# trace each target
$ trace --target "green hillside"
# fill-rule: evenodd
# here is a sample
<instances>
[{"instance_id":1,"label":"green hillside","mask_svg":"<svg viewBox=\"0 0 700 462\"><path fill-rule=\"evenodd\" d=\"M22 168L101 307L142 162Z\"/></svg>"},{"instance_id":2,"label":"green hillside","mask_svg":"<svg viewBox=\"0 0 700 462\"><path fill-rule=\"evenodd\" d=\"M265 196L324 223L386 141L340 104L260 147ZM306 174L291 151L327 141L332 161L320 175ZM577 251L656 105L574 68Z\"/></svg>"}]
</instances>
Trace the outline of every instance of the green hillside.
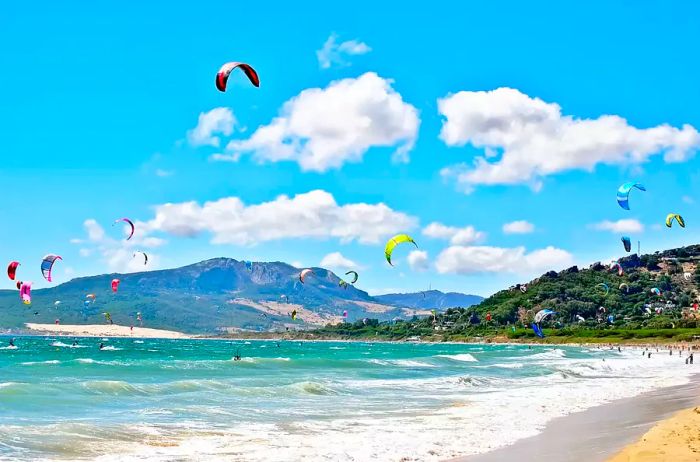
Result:
<instances>
[{"instance_id":1,"label":"green hillside","mask_svg":"<svg viewBox=\"0 0 700 462\"><path fill-rule=\"evenodd\" d=\"M582 339L595 337L615 339L642 338L671 338L688 340L700 334L700 318L693 306L698 299L700 244L641 256L634 255L618 260L623 270L622 276L608 264L596 263L587 268L572 267L560 272L551 271L525 284L526 291L517 286L497 292L471 308L454 307L432 317L416 318L407 322L381 322L372 319L336 326L328 326L317 331L318 335L349 337L383 337L400 339L417 336L443 340L455 340L468 337L489 336L501 336L511 338L535 337L529 327L537 311L547 308L557 311L557 315L544 323L545 335ZM659 288L660 296L653 292L653 288ZM610 289L606 292L601 284L605 284Z\"/></svg>"}]
</instances>

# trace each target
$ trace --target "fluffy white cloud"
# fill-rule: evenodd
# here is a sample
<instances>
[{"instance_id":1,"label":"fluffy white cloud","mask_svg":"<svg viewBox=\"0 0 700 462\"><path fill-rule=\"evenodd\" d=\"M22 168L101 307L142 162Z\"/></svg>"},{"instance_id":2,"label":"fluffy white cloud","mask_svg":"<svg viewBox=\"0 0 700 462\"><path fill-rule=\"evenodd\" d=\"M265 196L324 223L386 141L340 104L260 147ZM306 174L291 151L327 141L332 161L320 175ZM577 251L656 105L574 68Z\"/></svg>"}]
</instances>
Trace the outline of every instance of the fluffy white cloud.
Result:
<instances>
[{"instance_id":1,"label":"fluffy white cloud","mask_svg":"<svg viewBox=\"0 0 700 462\"><path fill-rule=\"evenodd\" d=\"M415 227L418 221L413 217L393 210L383 203L374 204L360 203L338 205L330 193L319 189L291 197L282 195L271 201L253 205L246 205L237 197L227 197L201 205L197 202L171 203L157 206L155 217L146 226L149 232L159 231L181 236L194 236L207 232L213 235L212 242L216 244L229 244L250 245L262 242L288 238L337 238L344 242L356 240L362 243L376 243L387 236Z\"/></svg>"},{"instance_id":2,"label":"fluffy white cloud","mask_svg":"<svg viewBox=\"0 0 700 462\"><path fill-rule=\"evenodd\" d=\"M358 269L359 265L355 262L345 257L339 252L334 252L328 254L324 256L319 265L322 267L329 268L352 269Z\"/></svg>"},{"instance_id":3,"label":"fluffy white cloud","mask_svg":"<svg viewBox=\"0 0 700 462\"><path fill-rule=\"evenodd\" d=\"M416 271L423 271L427 270L429 266L428 252L419 250L415 250L411 251L407 259L410 267Z\"/></svg>"},{"instance_id":4,"label":"fluffy white cloud","mask_svg":"<svg viewBox=\"0 0 700 462\"><path fill-rule=\"evenodd\" d=\"M136 249L150 249L158 247L164 244L165 240L152 236L148 236L145 223L135 222L136 228L134 235L130 240L116 239L108 235L100 224L95 219L86 219L83 224L88 239L72 239L70 243L91 245L91 247L83 247L79 249L79 254L83 257L89 257L96 253L101 257L109 271L126 272L145 271L159 268L159 256L149 250L148 266L144 267L142 258L133 258L133 254Z\"/></svg>"},{"instance_id":5,"label":"fluffy white cloud","mask_svg":"<svg viewBox=\"0 0 700 462\"><path fill-rule=\"evenodd\" d=\"M526 234L534 232L534 225L524 220L518 220L503 225L502 229L505 234Z\"/></svg>"},{"instance_id":6,"label":"fluffy white cloud","mask_svg":"<svg viewBox=\"0 0 700 462\"><path fill-rule=\"evenodd\" d=\"M476 230L473 226L469 226L462 228L447 226L438 222L432 222L421 231L423 235L434 238L450 240L450 243L454 245L468 245L483 241L486 235L482 232Z\"/></svg>"},{"instance_id":7,"label":"fluffy white cloud","mask_svg":"<svg viewBox=\"0 0 700 462\"><path fill-rule=\"evenodd\" d=\"M638 233L644 231L644 225L635 219L622 219L612 222L614 221L605 220L599 223L589 225L589 228L600 231L609 231L615 233Z\"/></svg>"},{"instance_id":8,"label":"fluffy white cloud","mask_svg":"<svg viewBox=\"0 0 700 462\"><path fill-rule=\"evenodd\" d=\"M640 164L653 155L663 153L665 162L682 162L694 155L700 145L700 133L690 125L685 125L680 129L664 124L644 129L629 125L625 119L616 115L604 115L594 119L581 119L562 114L560 106L530 97L512 88L500 88L492 91L461 91L438 100L439 113L445 117L440 137L448 146L462 146L469 143L478 148L485 148L485 155L477 158L473 166L462 164L443 169L443 175L456 177L457 181L467 192L477 185L530 183L536 188L541 187L540 177L574 169L591 171L599 164Z\"/></svg>"},{"instance_id":9,"label":"fluffy white cloud","mask_svg":"<svg viewBox=\"0 0 700 462\"><path fill-rule=\"evenodd\" d=\"M202 146L207 145L216 147L220 146L221 141L217 134L228 136L232 134L236 120L231 109L224 107L217 107L205 113L200 113L197 126L187 133L188 142L193 146Z\"/></svg>"},{"instance_id":10,"label":"fluffy white cloud","mask_svg":"<svg viewBox=\"0 0 700 462\"><path fill-rule=\"evenodd\" d=\"M370 52L371 48L365 43L355 40L350 40L339 43L337 41L338 37L336 33L332 33L323 45L321 49L316 52L317 58L322 69L327 69L333 66L344 66L349 65L346 59L347 56L354 55L361 55Z\"/></svg>"},{"instance_id":11,"label":"fluffy white cloud","mask_svg":"<svg viewBox=\"0 0 700 462\"><path fill-rule=\"evenodd\" d=\"M452 273L463 274L497 272L507 272L524 274L562 269L573 264L573 258L571 254L563 250L551 246L527 253L525 247L506 248L483 246L451 246L444 250L438 255L435 266L439 273Z\"/></svg>"},{"instance_id":12,"label":"fluffy white cloud","mask_svg":"<svg viewBox=\"0 0 700 462\"><path fill-rule=\"evenodd\" d=\"M417 109L403 100L400 94L391 87L391 81L384 79L373 73L366 73L359 77L332 82L328 87L307 89L284 104L279 116L273 119L270 124L259 127L247 140L231 140L226 147L226 152L211 159L235 161L241 153L251 152L258 161L296 161L302 170L323 172L333 168L338 168L348 162L359 162L370 147L396 147L394 159L405 161L414 144L420 123Z\"/></svg>"}]
</instances>

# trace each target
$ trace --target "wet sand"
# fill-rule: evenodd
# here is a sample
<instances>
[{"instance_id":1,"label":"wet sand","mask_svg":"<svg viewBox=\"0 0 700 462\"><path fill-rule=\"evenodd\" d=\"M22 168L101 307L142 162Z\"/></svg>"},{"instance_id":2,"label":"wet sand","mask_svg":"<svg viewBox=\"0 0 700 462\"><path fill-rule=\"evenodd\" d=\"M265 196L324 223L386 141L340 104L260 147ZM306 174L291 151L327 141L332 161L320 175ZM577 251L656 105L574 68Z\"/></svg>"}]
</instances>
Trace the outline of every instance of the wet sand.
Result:
<instances>
[{"instance_id":1,"label":"wet sand","mask_svg":"<svg viewBox=\"0 0 700 462\"><path fill-rule=\"evenodd\" d=\"M519 441L514 444L487 453L454 459L453 462L499 462L509 460L518 460L518 462L539 462L546 460L561 462L602 462L608 460L627 445L634 442L658 422L668 418L679 411L700 405L700 375L694 375L689 384L656 390L636 397L617 401L563 417L552 420L542 433ZM631 460L662 460L660 459L628 459ZM615 459L615 462L629 461L624 459ZM517 410L514 410L513 418L517 418Z\"/></svg>"}]
</instances>

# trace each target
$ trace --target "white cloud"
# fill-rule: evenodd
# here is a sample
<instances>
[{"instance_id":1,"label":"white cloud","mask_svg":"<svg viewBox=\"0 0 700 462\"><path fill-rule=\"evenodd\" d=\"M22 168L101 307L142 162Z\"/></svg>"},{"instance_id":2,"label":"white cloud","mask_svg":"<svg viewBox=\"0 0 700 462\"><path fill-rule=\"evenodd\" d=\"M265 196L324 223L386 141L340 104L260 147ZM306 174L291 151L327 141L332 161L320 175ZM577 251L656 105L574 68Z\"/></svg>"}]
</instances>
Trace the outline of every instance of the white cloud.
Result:
<instances>
[{"instance_id":1,"label":"white cloud","mask_svg":"<svg viewBox=\"0 0 700 462\"><path fill-rule=\"evenodd\" d=\"M159 177L168 177L173 175L174 173L174 171L170 170L166 170L158 168L158 169L155 170L155 175Z\"/></svg>"},{"instance_id":2,"label":"white cloud","mask_svg":"<svg viewBox=\"0 0 700 462\"><path fill-rule=\"evenodd\" d=\"M355 262L345 257L339 252L334 252L328 254L324 256L319 265L320 266L326 268L336 268L349 270L350 269L358 269L359 265Z\"/></svg>"},{"instance_id":3,"label":"white cloud","mask_svg":"<svg viewBox=\"0 0 700 462\"><path fill-rule=\"evenodd\" d=\"M339 206L330 193L319 189L291 197L282 195L271 201L247 206L237 197L227 197L201 205L196 202L171 203L157 206L155 216L146 226L149 232L159 231L175 235L192 237L206 232L213 234L212 243L250 245L268 241L290 238L337 238L344 242L356 240L362 243L375 243L393 234L416 227L418 221L413 217L393 210L384 204L353 203Z\"/></svg>"},{"instance_id":4,"label":"white cloud","mask_svg":"<svg viewBox=\"0 0 700 462\"><path fill-rule=\"evenodd\" d=\"M327 69L333 66L347 66L349 64L345 58L351 55L362 55L371 51L371 48L365 43L355 40L351 40L340 43L337 42L338 36L333 32L323 45L321 49L316 52L317 58L322 69Z\"/></svg>"},{"instance_id":5,"label":"white cloud","mask_svg":"<svg viewBox=\"0 0 700 462\"><path fill-rule=\"evenodd\" d=\"M572 265L573 259L571 254L563 250L551 246L527 253L525 247L504 248L485 246L451 246L444 250L438 255L435 265L438 272L443 274L448 273L466 274L496 272L507 272L525 274L561 269Z\"/></svg>"},{"instance_id":6,"label":"white cloud","mask_svg":"<svg viewBox=\"0 0 700 462\"><path fill-rule=\"evenodd\" d=\"M135 232L131 240L116 239L107 234L102 226L95 219L86 219L83 224L87 237L87 241L83 239L72 239L71 242L75 244L92 244L92 247L83 247L79 249L79 253L83 258L98 253L109 271L124 272L144 271L158 269L160 256L148 250L149 259L147 267L143 265L143 260L139 258L133 258L134 251L138 249L151 249L161 246L166 243L163 239L147 235L146 223L135 222Z\"/></svg>"},{"instance_id":7,"label":"white cloud","mask_svg":"<svg viewBox=\"0 0 700 462\"><path fill-rule=\"evenodd\" d=\"M224 107L217 107L205 113L200 113L197 126L187 133L188 142L193 146L202 146L206 145L219 147L221 142L220 138L215 134L220 134L226 136L231 136L236 120L231 109Z\"/></svg>"},{"instance_id":8,"label":"white cloud","mask_svg":"<svg viewBox=\"0 0 700 462\"><path fill-rule=\"evenodd\" d=\"M502 229L505 234L528 234L534 232L534 225L524 220L518 220L503 225Z\"/></svg>"},{"instance_id":9,"label":"white cloud","mask_svg":"<svg viewBox=\"0 0 700 462\"><path fill-rule=\"evenodd\" d=\"M103 228L98 224L96 220L92 219L88 219L84 221L84 227L87 233L89 241L94 242L98 242L102 241L105 237L105 233Z\"/></svg>"},{"instance_id":10,"label":"white cloud","mask_svg":"<svg viewBox=\"0 0 700 462\"><path fill-rule=\"evenodd\" d=\"M615 233L638 233L644 231L644 225L635 219L623 219L612 222L614 221L605 220L601 222L590 225L588 226L592 229L600 231L609 231Z\"/></svg>"},{"instance_id":11,"label":"white cloud","mask_svg":"<svg viewBox=\"0 0 700 462\"><path fill-rule=\"evenodd\" d=\"M429 237L440 239L449 239L451 244L456 245L468 245L483 241L485 238L485 233L478 231L472 226L467 226L463 228L459 228L445 225L438 222L432 222L422 230L422 234Z\"/></svg>"},{"instance_id":12,"label":"white cloud","mask_svg":"<svg viewBox=\"0 0 700 462\"><path fill-rule=\"evenodd\" d=\"M428 269L429 265L428 252L419 250L415 250L411 251L407 259L410 267L415 271L424 271Z\"/></svg>"},{"instance_id":13,"label":"white cloud","mask_svg":"<svg viewBox=\"0 0 700 462\"><path fill-rule=\"evenodd\" d=\"M598 164L617 165L633 165L645 162L652 155L663 153L665 162L682 162L692 157L700 146L700 133L690 125L685 125L680 129L664 124L645 129L636 128L618 115L604 115L594 119L581 119L562 114L560 106L530 97L512 88L500 88L492 91L461 91L438 100L439 113L446 117L439 137L449 146L463 146L467 144L486 149L485 156L477 157L474 166L462 164L442 169L443 176L454 176L461 187L468 192L476 185L513 184L529 183L536 189L541 187L541 177L569 170L581 170L592 171Z\"/></svg>"},{"instance_id":14,"label":"white cloud","mask_svg":"<svg viewBox=\"0 0 700 462\"><path fill-rule=\"evenodd\" d=\"M371 147L395 147L394 160L406 161L416 139L420 122L417 109L403 100L400 94L391 87L391 81L384 79L373 73L366 73L361 76L333 82L323 89L319 88L306 89L283 105L279 116L273 119L270 124L259 127L247 140L231 140L226 147L226 153L215 156L212 160L236 161L241 153L251 152L259 162L296 161L304 171L323 172L333 168L339 168L347 162L359 162Z\"/></svg>"}]
</instances>

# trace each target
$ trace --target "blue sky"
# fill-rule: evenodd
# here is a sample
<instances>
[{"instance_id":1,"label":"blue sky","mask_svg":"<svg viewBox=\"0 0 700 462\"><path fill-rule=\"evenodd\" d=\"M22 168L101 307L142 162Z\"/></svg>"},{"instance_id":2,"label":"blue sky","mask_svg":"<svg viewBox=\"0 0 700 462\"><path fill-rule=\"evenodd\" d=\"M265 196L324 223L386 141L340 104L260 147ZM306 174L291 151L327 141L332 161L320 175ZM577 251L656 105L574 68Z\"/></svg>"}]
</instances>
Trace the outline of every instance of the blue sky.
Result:
<instances>
[{"instance_id":1,"label":"blue sky","mask_svg":"<svg viewBox=\"0 0 700 462\"><path fill-rule=\"evenodd\" d=\"M64 256L54 278L59 283L80 275L142 269L130 256L135 248L152 255L151 269L174 267L217 256L264 261L279 260L312 266L324 261L339 273L345 263L362 271L358 286L373 293L434 288L486 295L554 269L622 256L621 234L641 241L644 252L697 242L700 198L698 159L700 116L697 46L700 41L700 6L695 2L588 2L584 9L555 2L483 2L417 10L389 2L354 2L351 9L314 1L295 6L261 2L156 2L130 7L121 2L37 2L5 6L0 14L3 71L0 75L0 179L5 186L0 233L3 259L22 261L21 276L40 285L39 261L46 252ZM241 74L232 74L226 94L214 89L215 72L226 61L247 61L259 71L261 88L252 88ZM397 231L412 234L424 255L407 247L397 250L395 269L383 261L383 242ZM645 184L648 192L632 192L631 211L623 211L614 200L618 184L632 180ZM125 216L138 222L138 234L127 244L112 220ZM687 229L666 229L662 220L672 211L686 218Z\"/></svg>"}]
</instances>

